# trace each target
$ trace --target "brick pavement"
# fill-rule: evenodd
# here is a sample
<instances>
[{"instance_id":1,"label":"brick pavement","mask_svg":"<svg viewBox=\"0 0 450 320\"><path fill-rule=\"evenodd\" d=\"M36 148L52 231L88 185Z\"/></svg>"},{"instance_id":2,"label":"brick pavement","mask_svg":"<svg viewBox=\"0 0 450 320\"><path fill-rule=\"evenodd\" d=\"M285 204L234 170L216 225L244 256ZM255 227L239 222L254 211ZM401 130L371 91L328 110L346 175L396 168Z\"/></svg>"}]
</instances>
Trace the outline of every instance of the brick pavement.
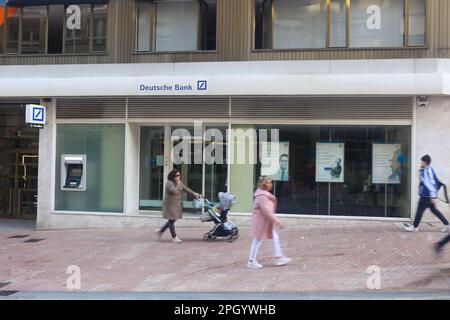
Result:
<instances>
[{"instance_id":1,"label":"brick pavement","mask_svg":"<svg viewBox=\"0 0 450 320\"><path fill-rule=\"evenodd\" d=\"M280 232L282 245L285 254L293 258L293 262L288 266L278 267L272 265L270 242L263 243L258 259L265 265L261 270L246 269L246 260L250 243L249 230L247 226L240 228L241 237L231 244L222 239L207 243L202 239L203 233L210 229L211 224L201 224L197 227L178 227L178 234L184 241L180 244L172 244L167 233L160 243L155 238L153 229L142 228L131 229L38 231L24 230L0 230L0 283L11 283L0 290L39 291L66 291L67 269L71 264L81 267L81 290L86 291L219 292L349 292L367 291L368 267L375 264L381 270L381 291L429 291L450 289L450 246L440 258L435 258L431 245L443 236L440 223L422 224L420 233L404 233L401 223L387 222L324 220L320 222L306 219L295 225L289 226ZM19 234L30 235L25 238L9 238ZM39 242L23 242L28 239L46 239Z\"/></svg>"}]
</instances>

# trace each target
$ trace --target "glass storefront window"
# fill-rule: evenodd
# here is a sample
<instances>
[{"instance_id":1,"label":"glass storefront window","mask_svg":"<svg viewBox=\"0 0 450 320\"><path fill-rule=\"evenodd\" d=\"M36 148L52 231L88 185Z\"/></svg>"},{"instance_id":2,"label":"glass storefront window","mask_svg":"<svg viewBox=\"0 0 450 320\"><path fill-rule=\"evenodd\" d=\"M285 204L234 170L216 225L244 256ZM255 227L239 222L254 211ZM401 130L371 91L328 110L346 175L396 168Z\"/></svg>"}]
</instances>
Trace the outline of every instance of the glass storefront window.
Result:
<instances>
[{"instance_id":1,"label":"glass storefront window","mask_svg":"<svg viewBox=\"0 0 450 320\"><path fill-rule=\"evenodd\" d=\"M46 45L47 23L47 15L48 15L46 6L32 6L23 8L22 31L22 53L27 54L42 54L46 53Z\"/></svg>"},{"instance_id":2,"label":"glass storefront window","mask_svg":"<svg viewBox=\"0 0 450 320\"><path fill-rule=\"evenodd\" d=\"M122 213L124 198L124 170L125 138L125 126L121 124L57 124L56 145L55 209L63 211L98 212L111 212ZM86 191L62 191L60 186L61 176L61 154L86 154Z\"/></svg>"},{"instance_id":3,"label":"glass storefront window","mask_svg":"<svg viewBox=\"0 0 450 320\"><path fill-rule=\"evenodd\" d=\"M274 14L274 26L273 47L276 49L299 48L326 48L326 1L294 0L279 0L273 2Z\"/></svg>"},{"instance_id":4,"label":"glass storefront window","mask_svg":"<svg viewBox=\"0 0 450 320\"><path fill-rule=\"evenodd\" d=\"M225 147L227 144L226 127L215 127L206 127L205 141L204 143L206 152L211 155L210 163L205 163L205 189L204 194L206 198L212 201L218 202L218 192L227 192L227 175L228 171L227 158L227 148ZM216 141L214 137L218 136L223 137L223 141ZM215 150L210 152L209 150Z\"/></svg>"},{"instance_id":5,"label":"glass storefront window","mask_svg":"<svg viewBox=\"0 0 450 320\"><path fill-rule=\"evenodd\" d=\"M140 193L140 198L139 208L142 210L161 210L163 197L164 183L164 127L141 127L140 144L140 171L139 175Z\"/></svg>"},{"instance_id":6,"label":"glass storefront window","mask_svg":"<svg viewBox=\"0 0 450 320\"><path fill-rule=\"evenodd\" d=\"M411 168L409 159L411 154L411 126L322 126L278 125L257 125L255 130L266 129L279 129L280 153L288 154L282 159L288 159L287 171L288 179L282 179L280 175L273 174L274 193L278 199L277 211L281 213L319 215L369 216L376 217L410 217L411 195ZM343 146L343 154L339 165L343 173L342 182L329 180L318 182L318 171L323 169L323 157L317 163L319 152L317 144L339 144ZM259 161L255 166L254 183L261 174L265 174ZM235 174L241 165L233 165L230 177L238 179ZM247 192L238 193L238 198L251 197ZM333 154L329 164L332 170L332 160L341 156ZM263 146L258 142L258 150ZM277 166L282 167L281 162ZM257 186L253 183L253 189Z\"/></svg>"},{"instance_id":7,"label":"glass storefront window","mask_svg":"<svg viewBox=\"0 0 450 320\"><path fill-rule=\"evenodd\" d=\"M74 15L74 11L70 11L67 14L67 7L66 10L66 23L64 28L65 32L64 43L64 53L86 53L90 51L90 35L91 13L91 5L86 4L84 5L71 6L75 10L80 9L81 16L79 21L74 20L74 18L69 18Z\"/></svg>"},{"instance_id":8,"label":"glass storefront window","mask_svg":"<svg viewBox=\"0 0 450 320\"><path fill-rule=\"evenodd\" d=\"M408 45L412 46L425 45L425 7L426 5L424 0L409 0L408 5L409 21L408 26Z\"/></svg>"},{"instance_id":9,"label":"glass storefront window","mask_svg":"<svg viewBox=\"0 0 450 320\"><path fill-rule=\"evenodd\" d=\"M403 25L403 16L404 14L403 1L395 0L352 0L350 8L350 47L402 47L404 30Z\"/></svg>"}]
</instances>

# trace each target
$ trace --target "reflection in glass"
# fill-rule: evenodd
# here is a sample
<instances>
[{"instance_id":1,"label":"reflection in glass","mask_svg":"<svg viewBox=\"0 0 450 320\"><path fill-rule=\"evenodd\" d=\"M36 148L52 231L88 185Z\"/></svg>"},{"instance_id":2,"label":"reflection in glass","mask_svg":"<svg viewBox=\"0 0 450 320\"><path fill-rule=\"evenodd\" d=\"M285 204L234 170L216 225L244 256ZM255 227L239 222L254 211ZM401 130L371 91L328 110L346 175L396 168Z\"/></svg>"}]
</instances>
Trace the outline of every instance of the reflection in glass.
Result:
<instances>
[{"instance_id":1,"label":"reflection in glass","mask_svg":"<svg viewBox=\"0 0 450 320\"><path fill-rule=\"evenodd\" d=\"M20 8L13 8L11 7L7 9L6 32L6 42L5 53L19 53L19 30L20 12Z\"/></svg>"},{"instance_id":2,"label":"reflection in glass","mask_svg":"<svg viewBox=\"0 0 450 320\"><path fill-rule=\"evenodd\" d=\"M139 181L140 185L139 194L140 192L140 209L155 209L160 210L162 207L164 180L164 127L141 127L140 144L140 177Z\"/></svg>"},{"instance_id":3,"label":"reflection in glass","mask_svg":"<svg viewBox=\"0 0 450 320\"><path fill-rule=\"evenodd\" d=\"M273 2L274 10L274 34L273 45L275 49L300 48L324 48L326 45L326 1L294 0L281 0Z\"/></svg>"},{"instance_id":4,"label":"reflection in glass","mask_svg":"<svg viewBox=\"0 0 450 320\"><path fill-rule=\"evenodd\" d=\"M46 53L45 41L47 30L47 6L30 6L23 8L22 39L22 53L27 54L41 54Z\"/></svg>"},{"instance_id":5,"label":"reflection in glass","mask_svg":"<svg viewBox=\"0 0 450 320\"><path fill-rule=\"evenodd\" d=\"M350 47L403 47L403 14L403 1L395 0L352 0L350 8Z\"/></svg>"},{"instance_id":6,"label":"reflection in glass","mask_svg":"<svg viewBox=\"0 0 450 320\"><path fill-rule=\"evenodd\" d=\"M93 5L93 46L92 51L106 51L107 27L107 5Z\"/></svg>"},{"instance_id":7,"label":"reflection in glass","mask_svg":"<svg viewBox=\"0 0 450 320\"><path fill-rule=\"evenodd\" d=\"M409 0L408 5L409 20L408 33L408 45L412 46L421 45L425 45L425 0Z\"/></svg>"},{"instance_id":8,"label":"reflection in glass","mask_svg":"<svg viewBox=\"0 0 450 320\"><path fill-rule=\"evenodd\" d=\"M65 34L65 45L64 49L65 53L85 53L89 52L90 48L90 23L91 5L78 5L81 10L81 21L80 30L73 26L73 30L69 29L67 25L64 26ZM66 14L66 20L72 21L73 20L68 18L74 14L71 12Z\"/></svg>"}]
</instances>

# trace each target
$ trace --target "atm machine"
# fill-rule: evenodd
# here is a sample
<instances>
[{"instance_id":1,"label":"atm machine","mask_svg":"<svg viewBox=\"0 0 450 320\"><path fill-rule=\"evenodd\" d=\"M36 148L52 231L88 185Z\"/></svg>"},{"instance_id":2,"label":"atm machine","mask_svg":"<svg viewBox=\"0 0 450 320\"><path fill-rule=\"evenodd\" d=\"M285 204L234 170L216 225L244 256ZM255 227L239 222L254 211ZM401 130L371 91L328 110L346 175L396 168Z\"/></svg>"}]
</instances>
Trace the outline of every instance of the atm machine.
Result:
<instances>
[{"instance_id":1,"label":"atm machine","mask_svg":"<svg viewBox=\"0 0 450 320\"><path fill-rule=\"evenodd\" d=\"M68 155L66 154L61 156L61 191L86 191L86 155Z\"/></svg>"}]
</instances>

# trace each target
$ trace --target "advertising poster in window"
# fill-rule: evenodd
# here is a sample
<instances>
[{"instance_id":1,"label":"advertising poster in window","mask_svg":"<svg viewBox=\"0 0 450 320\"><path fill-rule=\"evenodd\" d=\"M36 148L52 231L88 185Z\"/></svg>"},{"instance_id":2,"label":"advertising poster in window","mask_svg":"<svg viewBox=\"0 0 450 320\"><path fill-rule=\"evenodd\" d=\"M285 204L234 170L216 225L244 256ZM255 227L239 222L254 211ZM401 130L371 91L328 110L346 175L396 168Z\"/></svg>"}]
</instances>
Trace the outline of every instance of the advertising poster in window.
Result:
<instances>
[{"instance_id":1,"label":"advertising poster in window","mask_svg":"<svg viewBox=\"0 0 450 320\"><path fill-rule=\"evenodd\" d=\"M289 142L263 142L260 144L261 150L261 175L266 176L270 176L273 181L289 181Z\"/></svg>"},{"instance_id":2,"label":"advertising poster in window","mask_svg":"<svg viewBox=\"0 0 450 320\"><path fill-rule=\"evenodd\" d=\"M375 144L374 142L373 146L372 169L372 182L375 184L400 184L401 180L401 174L403 158L401 151L401 144Z\"/></svg>"},{"instance_id":3,"label":"advertising poster in window","mask_svg":"<svg viewBox=\"0 0 450 320\"><path fill-rule=\"evenodd\" d=\"M340 183L344 182L344 153L345 147L344 143L316 143L316 182L335 182Z\"/></svg>"}]
</instances>

